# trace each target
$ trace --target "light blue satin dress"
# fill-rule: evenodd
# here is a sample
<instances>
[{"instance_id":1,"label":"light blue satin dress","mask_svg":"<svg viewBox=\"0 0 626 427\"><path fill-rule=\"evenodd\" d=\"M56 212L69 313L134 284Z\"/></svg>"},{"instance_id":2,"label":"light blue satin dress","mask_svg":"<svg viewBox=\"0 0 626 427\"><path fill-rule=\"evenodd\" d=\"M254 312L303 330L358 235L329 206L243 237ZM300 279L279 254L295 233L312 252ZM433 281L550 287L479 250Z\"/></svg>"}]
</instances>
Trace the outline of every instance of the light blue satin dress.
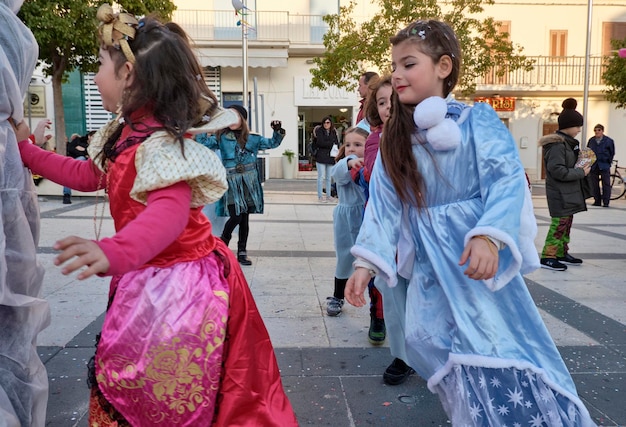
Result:
<instances>
[{"instance_id":1,"label":"light blue satin dress","mask_svg":"<svg viewBox=\"0 0 626 427\"><path fill-rule=\"evenodd\" d=\"M455 101L448 101L448 116L457 122L462 134L460 146L448 151L436 151L426 140L424 130L417 130L413 136L413 150L420 173L424 177L426 208L419 210L401 203L379 157L370 182L370 195L361 230L351 253L372 263L388 286L397 286L397 274L408 280L405 337L408 362L428 383L429 389L438 394L453 425L463 426L512 425L595 426L578 396L572 379L555 346L525 285L522 274L537 267L537 252L532 241L536 228L525 174L512 136L489 105L480 103L470 108ZM462 274L467 267L458 265L465 243L474 235L489 235L503 243L496 277L488 281L475 281Z\"/></svg>"},{"instance_id":2,"label":"light blue satin dress","mask_svg":"<svg viewBox=\"0 0 626 427\"><path fill-rule=\"evenodd\" d=\"M353 246L360 229L363 217L363 212L366 200L364 190L352 180L352 177L347 165L348 161L357 157L354 155L350 155L337 162L331 169L331 176L337 185L338 202L333 211L333 220L334 240L337 262L336 266L335 277L341 279L345 279L349 278L353 271L353 264L354 258L350 252L351 247Z\"/></svg>"}]
</instances>

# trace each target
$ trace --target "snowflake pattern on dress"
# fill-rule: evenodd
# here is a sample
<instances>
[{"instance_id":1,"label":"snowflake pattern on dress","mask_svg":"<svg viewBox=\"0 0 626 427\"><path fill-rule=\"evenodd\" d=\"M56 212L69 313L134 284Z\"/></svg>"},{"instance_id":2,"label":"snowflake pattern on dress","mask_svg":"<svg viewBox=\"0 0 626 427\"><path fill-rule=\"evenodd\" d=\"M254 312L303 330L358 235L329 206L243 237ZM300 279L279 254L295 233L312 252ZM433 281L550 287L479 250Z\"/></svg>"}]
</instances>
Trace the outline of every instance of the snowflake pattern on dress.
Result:
<instances>
[{"instance_id":1,"label":"snowflake pattern on dress","mask_svg":"<svg viewBox=\"0 0 626 427\"><path fill-rule=\"evenodd\" d=\"M436 388L445 410L454 426L465 427L491 426L508 427L574 427L579 426L582 418L579 409L571 400L555 391L546 384L541 376L530 370L520 370L513 368L489 368L457 365L442 380Z\"/></svg>"}]
</instances>

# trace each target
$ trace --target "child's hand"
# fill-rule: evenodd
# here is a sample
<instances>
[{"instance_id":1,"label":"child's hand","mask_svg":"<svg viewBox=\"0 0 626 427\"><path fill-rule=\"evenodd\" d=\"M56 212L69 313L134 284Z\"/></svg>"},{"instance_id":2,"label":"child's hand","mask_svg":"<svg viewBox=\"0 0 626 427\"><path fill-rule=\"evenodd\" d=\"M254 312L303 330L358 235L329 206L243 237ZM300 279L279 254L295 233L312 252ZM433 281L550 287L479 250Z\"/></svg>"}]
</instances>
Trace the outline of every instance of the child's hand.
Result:
<instances>
[{"instance_id":1,"label":"child's hand","mask_svg":"<svg viewBox=\"0 0 626 427\"><path fill-rule=\"evenodd\" d=\"M369 271L365 268L361 267L357 267L347 282L344 294L347 301L352 305L358 307L364 306L366 302L364 297L364 293L371 278Z\"/></svg>"},{"instance_id":2,"label":"child's hand","mask_svg":"<svg viewBox=\"0 0 626 427\"><path fill-rule=\"evenodd\" d=\"M497 271L498 265L498 252L494 243L483 237L474 236L467 244L460 258L459 265L463 265L470 259L468 267L463 273L472 279L477 280L486 280L494 277Z\"/></svg>"},{"instance_id":3,"label":"child's hand","mask_svg":"<svg viewBox=\"0 0 626 427\"><path fill-rule=\"evenodd\" d=\"M30 129L28 125L24 120L19 123L15 123L14 124L13 119L9 119L16 135L16 138L18 142L28 139L30 135Z\"/></svg>"},{"instance_id":4,"label":"child's hand","mask_svg":"<svg viewBox=\"0 0 626 427\"><path fill-rule=\"evenodd\" d=\"M347 163L349 169L359 168L363 167L364 163L364 159L362 158L357 158L355 159L350 159Z\"/></svg>"},{"instance_id":5,"label":"child's hand","mask_svg":"<svg viewBox=\"0 0 626 427\"><path fill-rule=\"evenodd\" d=\"M87 265L87 268L78 274L77 279L82 280L86 279L95 274L107 272L110 266L109 260L97 244L93 241L74 236L70 236L55 243L53 249L62 251L54 260L54 264L58 266L73 258L73 260L62 268L62 274L67 275Z\"/></svg>"},{"instance_id":6,"label":"child's hand","mask_svg":"<svg viewBox=\"0 0 626 427\"><path fill-rule=\"evenodd\" d=\"M41 148L48 140L52 138L52 135L46 135L45 133L46 129L50 129L52 122L48 119L43 119L37 124L33 134L35 138L35 144Z\"/></svg>"}]
</instances>

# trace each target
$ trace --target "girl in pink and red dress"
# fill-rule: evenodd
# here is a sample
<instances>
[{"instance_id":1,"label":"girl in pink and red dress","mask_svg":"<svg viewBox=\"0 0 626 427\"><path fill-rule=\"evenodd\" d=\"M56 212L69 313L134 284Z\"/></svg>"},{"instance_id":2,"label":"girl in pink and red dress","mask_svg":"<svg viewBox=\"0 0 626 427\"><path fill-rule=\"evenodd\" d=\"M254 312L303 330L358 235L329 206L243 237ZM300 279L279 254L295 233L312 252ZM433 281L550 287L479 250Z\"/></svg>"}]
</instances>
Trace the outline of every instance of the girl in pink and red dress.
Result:
<instances>
[{"instance_id":1,"label":"girl in pink and red dress","mask_svg":"<svg viewBox=\"0 0 626 427\"><path fill-rule=\"evenodd\" d=\"M89 422L91 426L231 426L297 426L296 418L285 394L270 339L235 257L220 240L211 235L211 225L201 211L204 205L218 200L227 188L225 171L217 155L191 139L192 134L221 129L237 121L236 114L217 108L217 100L202 80L202 71L182 29L174 23L162 24L149 16L138 21L127 13L114 13L108 4L99 8L100 68L95 78L106 110L119 112L118 117L95 134L89 147L89 161L79 161L40 149L26 140L19 142L22 159L30 169L58 183L82 191L107 190L116 232L113 237L92 240L71 236L57 242L54 247L60 252L55 261L66 275L78 270L78 280L95 275L112 276L107 312L93 362Z\"/></svg>"}]
</instances>

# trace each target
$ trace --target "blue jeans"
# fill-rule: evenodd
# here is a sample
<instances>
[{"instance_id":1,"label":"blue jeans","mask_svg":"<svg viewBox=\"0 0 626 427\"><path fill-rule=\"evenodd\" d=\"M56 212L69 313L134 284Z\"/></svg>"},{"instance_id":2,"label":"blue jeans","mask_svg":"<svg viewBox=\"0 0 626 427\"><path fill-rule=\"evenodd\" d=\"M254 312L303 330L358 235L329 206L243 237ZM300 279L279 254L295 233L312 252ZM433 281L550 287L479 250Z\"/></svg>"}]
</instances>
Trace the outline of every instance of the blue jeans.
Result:
<instances>
[{"instance_id":1,"label":"blue jeans","mask_svg":"<svg viewBox=\"0 0 626 427\"><path fill-rule=\"evenodd\" d=\"M322 190L323 186L325 188L327 197L331 197L331 172L332 164L325 164L316 162L317 174L318 172L317 181L317 190L318 198L323 196ZM325 186L322 185L325 179Z\"/></svg>"},{"instance_id":2,"label":"blue jeans","mask_svg":"<svg viewBox=\"0 0 626 427\"><path fill-rule=\"evenodd\" d=\"M64 197L66 195L71 196L71 189L68 187L63 187L63 193ZM80 156L75 159L80 160L82 160L83 161L88 159L84 156Z\"/></svg>"}]
</instances>

